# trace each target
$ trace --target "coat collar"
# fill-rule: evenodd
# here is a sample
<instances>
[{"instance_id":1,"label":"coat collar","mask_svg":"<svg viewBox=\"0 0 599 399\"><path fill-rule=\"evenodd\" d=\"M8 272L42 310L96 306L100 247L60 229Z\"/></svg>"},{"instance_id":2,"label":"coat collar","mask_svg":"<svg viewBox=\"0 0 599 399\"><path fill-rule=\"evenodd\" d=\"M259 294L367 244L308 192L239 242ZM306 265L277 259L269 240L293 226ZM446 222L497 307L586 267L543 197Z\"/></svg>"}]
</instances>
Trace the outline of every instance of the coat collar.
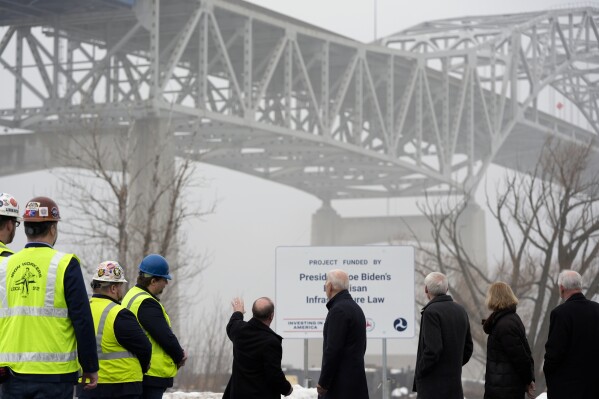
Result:
<instances>
[{"instance_id":1,"label":"coat collar","mask_svg":"<svg viewBox=\"0 0 599 399\"><path fill-rule=\"evenodd\" d=\"M496 311L494 311L488 318L483 320L483 329L485 333L490 334L495 325L497 324L498 320L505 316L516 312L516 307L512 307Z\"/></svg>"},{"instance_id":2,"label":"coat collar","mask_svg":"<svg viewBox=\"0 0 599 399\"><path fill-rule=\"evenodd\" d=\"M155 299L160 302L160 299L156 296L151 293L148 289L138 284L136 284L136 287L141 289L146 292L150 295Z\"/></svg>"},{"instance_id":3,"label":"coat collar","mask_svg":"<svg viewBox=\"0 0 599 399\"><path fill-rule=\"evenodd\" d=\"M564 302L577 301L581 301L586 300L586 297L581 293L576 293L572 295Z\"/></svg>"},{"instance_id":4,"label":"coat collar","mask_svg":"<svg viewBox=\"0 0 599 399\"><path fill-rule=\"evenodd\" d=\"M113 298L109 296L102 294L93 294L92 297L95 298L106 299L111 301L115 303L120 305L121 303L116 300Z\"/></svg>"},{"instance_id":5,"label":"coat collar","mask_svg":"<svg viewBox=\"0 0 599 399\"><path fill-rule=\"evenodd\" d=\"M348 290L343 290L339 292L332 298L326 303L326 307L330 310L333 305L338 301L341 299L352 299L351 294L349 294Z\"/></svg>"},{"instance_id":6,"label":"coat collar","mask_svg":"<svg viewBox=\"0 0 599 399\"><path fill-rule=\"evenodd\" d=\"M423 313L427 307L433 303L450 301L453 302L453 300L451 296L446 294L441 294L443 295L439 295L433 298L422 308L421 313Z\"/></svg>"},{"instance_id":7,"label":"coat collar","mask_svg":"<svg viewBox=\"0 0 599 399\"><path fill-rule=\"evenodd\" d=\"M54 248L49 243L41 242L29 242L25 244L25 248L38 247L45 247Z\"/></svg>"},{"instance_id":8,"label":"coat collar","mask_svg":"<svg viewBox=\"0 0 599 399\"><path fill-rule=\"evenodd\" d=\"M257 329L266 331L274 335L280 340L282 341L282 337L277 334L268 326L261 321L253 317L248 321L248 324Z\"/></svg>"}]
</instances>

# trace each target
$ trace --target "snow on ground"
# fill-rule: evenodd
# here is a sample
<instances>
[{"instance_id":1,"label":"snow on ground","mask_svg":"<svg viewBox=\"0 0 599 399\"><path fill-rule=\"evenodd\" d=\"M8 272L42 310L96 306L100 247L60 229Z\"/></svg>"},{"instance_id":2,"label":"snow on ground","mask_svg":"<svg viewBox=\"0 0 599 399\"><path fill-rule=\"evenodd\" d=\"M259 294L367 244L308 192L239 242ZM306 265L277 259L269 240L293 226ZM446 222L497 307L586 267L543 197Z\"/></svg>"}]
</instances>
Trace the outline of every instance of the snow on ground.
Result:
<instances>
[{"instance_id":1,"label":"snow on ground","mask_svg":"<svg viewBox=\"0 0 599 399\"><path fill-rule=\"evenodd\" d=\"M191 392L187 393L183 392L174 392L170 393L166 393L163 395L163 399L222 399L222 393L218 393L204 392L203 393Z\"/></svg>"},{"instance_id":2,"label":"snow on ground","mask_svg":"<svg viewBox=\"0 0 599 399\"><path fill-rule=\"evenodd\" d=\"M212 393L208 392L200 393L194 393L175 392L171 393L166 393L163 397L163 399L222 399L222 393ZM317 394L315 388L306 389L298 385L294 385L294 390L291 396L287 397L287 399L317 399ZM547 393L543 393L536 398L538 399L547 399Z\"/></svg>"},{"instance_id":3,"label":"snow on ground","mask_svg":"<svg viewBox=\"0 0 599 399\"><path fill-rule=\"evenodd\" d=\"M164 394L163 399L222 399L222 393L212 393L208 392L200 393L194 393L175 392ZM285 398L290 399L317 399L317 395L315 387L310 389L304 388L298 385L293 386L294 389L292 395Z\"/></svg>"}]
</instances>

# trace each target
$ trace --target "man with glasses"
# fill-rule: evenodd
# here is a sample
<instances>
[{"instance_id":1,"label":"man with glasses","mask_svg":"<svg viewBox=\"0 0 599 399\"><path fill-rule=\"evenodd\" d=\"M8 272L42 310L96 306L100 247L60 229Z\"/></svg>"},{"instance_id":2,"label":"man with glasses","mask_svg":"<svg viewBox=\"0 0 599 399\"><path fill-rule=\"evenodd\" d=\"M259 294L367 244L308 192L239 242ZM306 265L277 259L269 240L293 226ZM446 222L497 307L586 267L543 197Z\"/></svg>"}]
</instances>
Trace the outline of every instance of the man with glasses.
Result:
<instances>
[{"instance_id":1,"label":"man with glasses","mask_svg":"<svg viewBox=\"0 0 599 399\"><path fill-rule=\"evenodd\" d=\"M0 193L0 257L7 257L12 255L15 252L6 246L6 244L10 244L13 240L16 232L16 228L19 226L22 219L19 215L19 208L18 203L12 195L7 193Z\"/></svg>"},{"instance_id":2,"label":"man with glasses","mask_svg":"<svg viewBox=\"0 0 599 399\"><path fill-rule=\"evenodd\" d=\"M172 329L170 319L158 296L162 293L171 277L166 259L156 254L152 254L145 257L139 265L139 273L136 286L129 290L123 299L122 305L134 313L149 339L152 345L152 352L150 368L143 376L143 399L160 399L167 388L172 387L178 369L184 365L187 357Z\"/></svg>"}]
</instances>

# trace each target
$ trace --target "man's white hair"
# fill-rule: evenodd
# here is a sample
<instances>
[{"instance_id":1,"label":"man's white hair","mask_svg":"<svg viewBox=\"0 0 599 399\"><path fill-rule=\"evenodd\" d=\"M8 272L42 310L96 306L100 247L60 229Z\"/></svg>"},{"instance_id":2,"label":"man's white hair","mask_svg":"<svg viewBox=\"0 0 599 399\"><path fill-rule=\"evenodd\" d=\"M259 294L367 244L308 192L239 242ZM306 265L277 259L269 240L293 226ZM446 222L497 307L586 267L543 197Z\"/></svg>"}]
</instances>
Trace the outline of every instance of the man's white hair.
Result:
<instances>
[{"instance_id":1,"label":"man's white hair","mask_svg":"<svg viewBox=\"0 0 599 399\"><path fill-rule=\"evenodd\" d=\"M572 270L566 269L561 272L558 277L558 285L562 286L567 290L582 290L582 279L581 275L577 272Z\"/></svg>"},{"instance_id":2,"label":"man's white hair","mask_svg":"<svg viewBox=\"0 0 599 399\"><path fill-rule=\"evenodd\" d=\"M448 290L448 283L447 278L444 274L437 272L432 272L426 276L424 282L429 294L436 296L446 294Z\"/></svg>"},{"instance_id":3,"label":"man's white hair","mask_svg":"<svg viewBox=\"0 0 599 399\"><path fill-rule=\"evenodd\" d=\"M332 269L327 274L327 279L332 285L333 289L337 291L345 290L349 289L349 279L348 274L344 271L340 269Z\"/></svg>"}]
</instances>

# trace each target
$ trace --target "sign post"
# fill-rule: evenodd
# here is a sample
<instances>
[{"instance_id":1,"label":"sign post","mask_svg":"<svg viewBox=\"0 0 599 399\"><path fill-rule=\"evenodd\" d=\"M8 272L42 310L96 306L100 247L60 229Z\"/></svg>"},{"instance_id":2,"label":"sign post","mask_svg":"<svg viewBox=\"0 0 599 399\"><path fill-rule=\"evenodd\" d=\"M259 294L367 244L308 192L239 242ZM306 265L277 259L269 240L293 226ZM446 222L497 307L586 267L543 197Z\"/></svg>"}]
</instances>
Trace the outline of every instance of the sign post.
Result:
<instances>
[{"instance_id":1,"label":"sign post","mask_svg":"<svg viewBox=\"0 0 599 399\"><path fill-rule=\"evenodd\" d=\"M388 388L387 361L387 338L383 338L382 341L383 346L382 353L382 398L385 399L389 398Z\"/></svg>"}]
</instances>

